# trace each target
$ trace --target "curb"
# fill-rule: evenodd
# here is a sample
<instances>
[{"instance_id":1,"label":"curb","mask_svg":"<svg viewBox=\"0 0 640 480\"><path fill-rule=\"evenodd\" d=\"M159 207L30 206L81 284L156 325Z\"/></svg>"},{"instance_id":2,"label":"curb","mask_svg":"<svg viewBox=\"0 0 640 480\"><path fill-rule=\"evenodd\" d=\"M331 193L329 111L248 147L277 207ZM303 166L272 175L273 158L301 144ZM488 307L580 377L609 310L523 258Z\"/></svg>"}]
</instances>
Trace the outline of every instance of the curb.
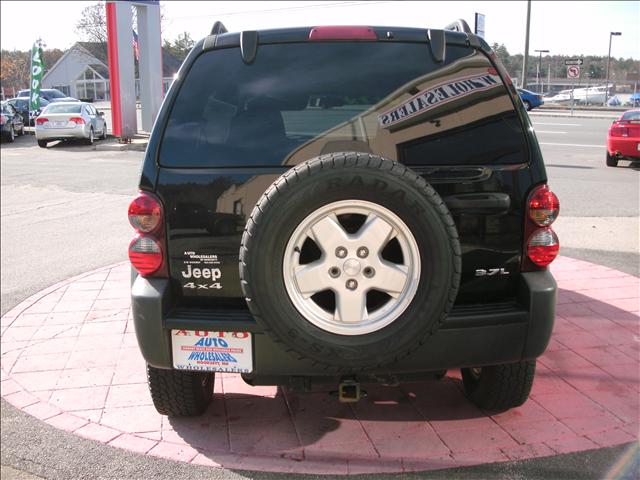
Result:
<instances>
[{"instance_id":1,"label":"curb","mask_svg":"<svg viewBox=\"0 0 640 480\"><path fill-rule=\"evenodd\" d=\"M118 143L106 144L96 144L95 151L145 151L148 144L148 142L142 142L138 143L130 143L122 144Z\"/></svg>"},{"instance_id":2,"label":"curb","mask_svg":"<svg viewBox=\"0 0 640 480\"><path fill-rule=\"evenodd\" d=\"M401 387L370 387L370 400L349 408L329 398L324 390L301 395L280 392L274 387L248 387L236 374L216 374L215 399L208 411L198 421L159 417L150 403L144 369L131 322L128 261L106 266L63 280L25 299L2 317L2 397L19 409L52 426L98 442L140 454L211 467L306 474L344 474L423 471L541 457L612 446L635 440L638 424L637 401L640 384L637 373L638 278L588 262L562 257L552 269L559 283L556 325L547 351L539 360L539 371L530 400L521 407L502 413L480 411L463 398L458 371L450 371L446 379Z\"/></svg>"},{"instance_id":3,"label":"curb","mask_svg":"<svg viewBox=\"0 0 640 480\"><path fill-rule=\"evenodd\" d=\"M557 112L528 112L530 116L552 117L571 118L578 118L601 119L612 120L618 118L619 114L615 115L606 115L602 114L590 115L578 113L577 114L574 110L574 114Z\"/></svg>"}]
</instances>

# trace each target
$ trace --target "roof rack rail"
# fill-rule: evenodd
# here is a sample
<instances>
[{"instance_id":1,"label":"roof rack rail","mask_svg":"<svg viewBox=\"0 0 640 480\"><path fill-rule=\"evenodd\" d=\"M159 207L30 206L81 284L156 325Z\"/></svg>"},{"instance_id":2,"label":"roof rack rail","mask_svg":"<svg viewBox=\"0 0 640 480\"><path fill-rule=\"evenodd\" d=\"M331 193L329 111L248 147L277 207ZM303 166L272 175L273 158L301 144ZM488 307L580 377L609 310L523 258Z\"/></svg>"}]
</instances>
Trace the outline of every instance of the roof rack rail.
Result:
<instances>
[{"instance_id":1,"label":"roof rack rail","mask_svg":"<svg viewBox=\"0 0 640 480\"><path fill-rule=\"evenodd\" d=\"M447 30L455 31L469 34L473 33L468 24L465 20L461 19L459 19L447 25L444 29Z\"/></svg>"},{"instance_id":2,"label":"roof rack rail","mask_svg":"<svg viewBox=\"0 0 640 480\"><path fill-rule=\"evenodd\" d=\"M212 35L216 35L221 34L229 32L228 31L221 21L216 21L213 26L210 33Z\"/></svg>"}]
</instances>

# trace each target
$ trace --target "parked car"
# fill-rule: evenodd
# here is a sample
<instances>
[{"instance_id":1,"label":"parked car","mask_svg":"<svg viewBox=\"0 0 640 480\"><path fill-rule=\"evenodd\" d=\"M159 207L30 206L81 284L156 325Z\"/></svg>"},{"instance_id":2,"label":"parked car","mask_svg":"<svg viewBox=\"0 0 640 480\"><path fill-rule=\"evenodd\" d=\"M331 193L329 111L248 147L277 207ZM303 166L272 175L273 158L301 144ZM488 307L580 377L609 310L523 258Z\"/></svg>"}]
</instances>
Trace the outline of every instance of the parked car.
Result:
<instances>
[{"instance_id":1,"label":"parked car","mask_svg":"<svg viewBox=\"0 0 640 480\"><path fill-rule=\"evenodd\" d=\"M59 140L82 139L88 144L92 144L96 138L106 139L107 135L107 127L103 112L98 112L92 104L81 102L66 102L62 103L50 103L36 119L35 133L38 144L41 148L46 148L49 141Z\"/></svg>"},{"instance_id":2,"label":"parked car","mask_svg":"<svg viewBox=\"0 0 640 480\"><path fill-rule=\"evenodd\" d=\"M24 124L21 116L13 106L6 101L1 102L0 124L1 128L2 138L10 142L14 141L16 135L20 136L24 135Z\"/></svg>"},{"instance_id":3,"label":"parked car","mask_svg":"<svg viewBox=\"0 0 640 480\"><path fill-rule=\"evenodd\" d=\"M533 92L524 89L518 88L518 93L527 111L529 111L544 104L543 95Z\"/></svg>"},{"instance_id":4,"label":"parked car","mask_svg":"<svg viewBox=\"0 0 640 480\"><path fill-rule=\"evenodd\" d=\"M35 111L29 111L29 99L22 97L15 97L6 101L10 104L15 108L22 117L24 124L31 126L35 124L35 118L40 115L43 108L47 106L50 102L43 98L40 99L40 108Z\"/></svg>"},{"instance_id":5,"label":"parked car","mask_svg":"<svg viewBox=\"0 0 640 480\"><path fill-rule=\"evenodd\" d=\"M79 100L75 98L67 96L59 90L55 89L40 89L40 97L46 100L51 103L62 102L78 102ZM30 89L19 90L17 97L30 97Z\"/></svg>"},{"instance_id":6,"label":"parked car","mask_svg":"<svg viewBox=\"0 0 640 480\"><path fill-rule=\"evenodd\" d=\"M640 93L634 93L625 104L626 106L639 107L640 107Z\"/></svg>"},{"instance_id":7,"label":"parked car","mask_svg":"<svg viewBox=\"0 0 640 480\"><path fill-rule=\"evenodd\" d=\"M606 165L612 167L616 167L619 160L623 160L640 161L640 109L634 109L625 112L617 119L613 122L609 129L607 137L607 142Z\"/></svg>"},{"instance_id":8,"label":"parked car","mask_svg":"<svg viewBox=\"0 0 640 480\"><path fill-rule=\"evenodd\" d=\"M220 27L193 47L160 110L143 160L139 189L127 212L136 234L128 247L132 270L132 305L136 336L146 364L151 397L158 412L172 416L200 415L212 400L215 372L235 372L251 385L280 385L307 392L313 383L334 383L341 402L357 402L362 396L361 383L414 381L443 375L446 369L460 368L467 397L482 409L505 410L525 403L531 389L537 361L549 342L555 315L556 284L547 266L556 258L560 242L551 227L559 212L559 201L548 186L544 164L530 120L505 69L486 42L458 20L457 31L419 28L328 26L228 33ZM243 217L244 232L209 227L214 213Z\"/></svg>"}]
</instances>

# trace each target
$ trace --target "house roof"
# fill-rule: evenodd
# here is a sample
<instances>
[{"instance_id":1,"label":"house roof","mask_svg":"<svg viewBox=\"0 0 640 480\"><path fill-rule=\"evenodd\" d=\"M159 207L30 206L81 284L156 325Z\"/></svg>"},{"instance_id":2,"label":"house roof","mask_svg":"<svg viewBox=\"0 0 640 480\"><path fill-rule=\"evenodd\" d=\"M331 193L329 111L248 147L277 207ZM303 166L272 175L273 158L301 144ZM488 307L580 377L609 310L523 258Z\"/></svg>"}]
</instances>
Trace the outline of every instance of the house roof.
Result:
<instances>
[{"instance_id":1,"label":"house roof","mask_svg":"<svg viewBox=\"0 0 640 480\"><path fill-rule=\"evenodd\" d=\"M92 62L90 66L106 79L109 79L108 68L108 63L107 42L76 42L73 46L66 51L50 69L46 72L45 77L59 65L71 51L80 49L97 60L97 62ZM172 77L179 69L182 62L168 51L162 48L162 59L163 77ZM135 69L137 78L137 64Z\"/></svg>"},{"instance_id":2,"label":"house roof","mask_svg":"<svg viewBox=\"0 0 640 480\"><path fill-rule=\"evenodd\" d=\"M79 45L105 65L108 66L108 61L107 46L106 42L77 42L76 46ZM163 48L162 51L162 58L163 76L166 77L173 76L179 69L182 62L167 50Z\"/></svg>"}]
</instances>

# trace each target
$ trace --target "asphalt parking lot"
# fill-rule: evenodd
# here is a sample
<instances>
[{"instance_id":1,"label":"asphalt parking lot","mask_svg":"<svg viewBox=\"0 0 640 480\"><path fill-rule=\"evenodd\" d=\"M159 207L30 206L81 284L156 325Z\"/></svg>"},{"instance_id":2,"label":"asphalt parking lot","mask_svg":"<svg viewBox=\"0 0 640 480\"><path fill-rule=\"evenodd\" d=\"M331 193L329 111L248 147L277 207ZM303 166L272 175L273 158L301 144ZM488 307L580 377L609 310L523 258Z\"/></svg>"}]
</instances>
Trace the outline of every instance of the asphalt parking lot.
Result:
<instances>
[{"instance_id":1,"label":"asphalt parking lot","mask_svg":"<svg viewBox=\"0 0 640 480\"><path fill-rule=\"evenodd\" d=\"M25 136L10 144L3 143L1 152L2 216L1 220L2 250L1 272L2 314L33 293L71 276L126 259L126 250L131 234L125 211L135 191L143 152L99 152L87 146L62 144L43 150L36 146L34 137ZM604 145L609 119L553 117L533 114L533 121L545 158L550 184L561 200L561 216L556 225L562 247L561 254L614 268L636 276L640 275L639 266L640 166L621 161L620 168L607 168L604 163ZM3 478L19 478L23 471L54 478L93 476L123 477L140 476L211 478L243 478L243 474L194 468L119 452L44 426L39 421L17 411L2 401L2 452ZM595 478L604 476L624 449L619 447L528 462L515 462L473 470L429 474L427 478L509 478L528 477ZM33 440L36 436L39 448L48 453L34 458ZM112 462L120 463L119 468L107 467ZM18 469L10 472L5 466Z\"/></svg>"}]
</instances>

